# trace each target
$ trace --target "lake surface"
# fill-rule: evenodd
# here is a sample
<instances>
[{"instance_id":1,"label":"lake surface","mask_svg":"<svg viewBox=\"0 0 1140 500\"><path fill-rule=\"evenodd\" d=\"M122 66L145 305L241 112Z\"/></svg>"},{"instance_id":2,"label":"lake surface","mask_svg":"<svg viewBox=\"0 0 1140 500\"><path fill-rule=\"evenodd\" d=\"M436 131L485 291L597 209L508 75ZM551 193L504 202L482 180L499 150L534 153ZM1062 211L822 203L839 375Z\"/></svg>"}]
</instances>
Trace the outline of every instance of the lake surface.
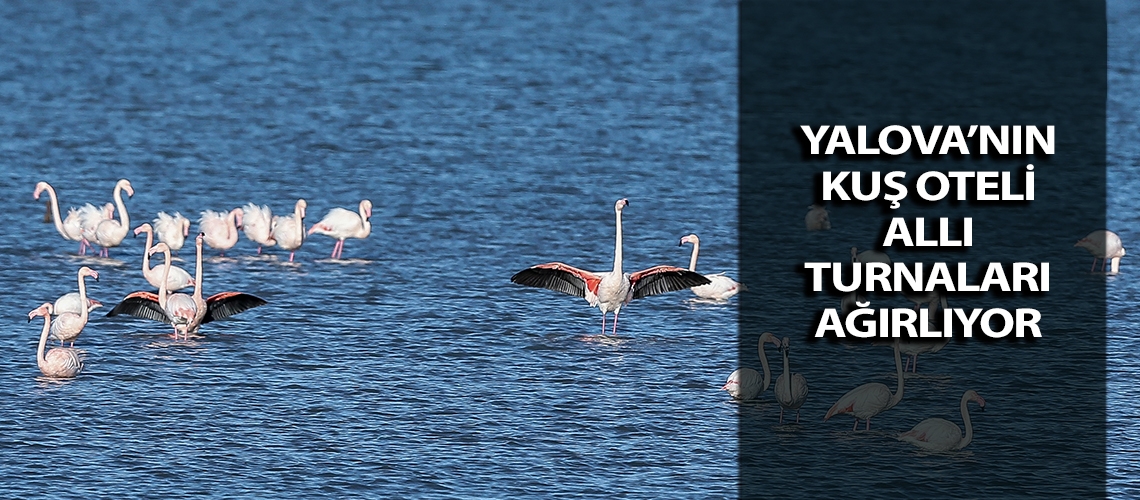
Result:
<instances>
[{"instance_id":1,"label":"lake surface","mask_svg":"<svg viewBox=\"0 0 1140 500\"><path fill-rule=\"evenodd\" d=\"M736 2L666 2L512 6L492 2L84 3L19 2L0 4L0 155L4 208L13 224L0 235L0 313L8 319L8 335L0 336L0 488L11 497L249 496L283 498L478 498L531 497L734 498L738 492L738 422L777 416L770 392L757 404L735 404L720 388L739 361L737 304L699 304L688 291L637 300L622 311L617 341L599 341L600 315L580 298L511 284L512 273L552 260L602 272L613 266L614 200L629 198L623 221L625 269L687 264L690 250L676 243L689 232L702 237L699 271L737 273L737 77ZM31 195L37 180L53 183L64 207L109 202L119 178L130 178L136 195L126 201L132 228L164 211L191 215L256 202L285 215L299 197L308 201L308 226L335 206L353 210L365 197L374 203L371 237L346 241L343 261L329 260L334 240L313 234L289 264L287 253L271 247L260 256L245 237L223 258L206 249L205 294L242 290L270 303L202 328L202 337L175 343L164 324L104 314L127 293L150 288L139 272L143 240L128 238L105 259L76 256L77 245L61 238ZM1109 221L1127 245L1137 239L1137 92L1140 85L1140 9L1110 1ZM1135 381L1140 289L1127 256L1118 275L1109 279L1109 493L1120 499L1139 495ZM41 321L25 322L28 311L76 288L76 270L85 264L101 272L87 292L102 303L76 344L88 353L82 375L62 382L40 378L34 357ZM865 442L841 435L850 426L805 413L804 425L773 429L772 440L820 439L853 456L865 455ZM916 401L944 406L950 379L933 375ZM853 491L906 492L906 484L880 484L870 477ZM1016 424L999 410L987 414L991 431ZM885 367L858 366L864 377L890 378ZM925 360L933 371L963 354L948 350L943 360ZM886 427L877 453L896 451ZM985 463L983 445L959 460ZM192 272L192 244L178 253Z\"/></svg>"}]
</instances>

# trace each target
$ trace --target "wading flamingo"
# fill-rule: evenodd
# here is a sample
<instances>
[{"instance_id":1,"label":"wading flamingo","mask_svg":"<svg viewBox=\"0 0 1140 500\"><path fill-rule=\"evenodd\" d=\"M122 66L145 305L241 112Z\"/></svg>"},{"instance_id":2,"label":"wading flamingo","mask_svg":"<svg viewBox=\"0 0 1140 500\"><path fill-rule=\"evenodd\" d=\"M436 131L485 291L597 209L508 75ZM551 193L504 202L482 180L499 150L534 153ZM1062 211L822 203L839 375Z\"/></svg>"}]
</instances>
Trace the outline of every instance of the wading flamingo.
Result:
<instances>
[{"instance_id":1,"label":"wading flamingo","mask_svg":"<svg viewBox=\"0 0 1140 500\"><path fill-rule=\"evenodd\" d=\"M697 286L690 289L695 295L702 298L720 301L725 301L748 288L728 277L723 273L702 275L711 282L706 285ZM699 238L694 233L681 238L678 247L688 243L692 244L692 251L688 270L695 272L700 243Z\"/></svg>"},{"instance_id":2,"label":"wading flamingo","mask_svg":"<svg viewBox=\"0 0 1140 500\"><path fill-rule=\"evenodd\" d=\"M740 368L731 373L721 390L726 390L733 399L742 400L749 400L754 399L764 392L770 386L771 374L764 348L764 343L771 342L779 347L779 341L769 332L765 332L759 337L758 348L758 354L763 370L763 375L751 368Z\"/></svg>"},{"instance_id":3,"label":"wading flamingo","mask_svg":"<svg viewBox=\"0 0 1140 500\"><path fill-rule=\"evenodd\" d=\"M74 208L70 208L67 219L63 219L60 214L60 209L56 193L53 187L46 182L42 182L36 183L34 194L34 199L39 200L42 192L47 191L49 195L49 201L52 219L57 230L66 240L80 242L79 254L84 256L88 244L83 235L80 220L79 210Z\"/></svg>"},{"instance_id":4,"label":"wading flamingo","mask_svg":"<svg viewBox=\"0 0 1140 500\"><path fill-rule=\"evenodd\" d=\"M828 411L824 419L825 422L834 415L843 414L851 414L855 419L853 431L857 429L858 421L863 418L866 422L865 431L870 429L870 418L892 408L900 402L904 393L904 383L903 368L898 343L896 342L894 348L894 353L897 375L897 390L893 395L885 384L879 383L867 383L853 389L842 396Z\"/></svg>"},{"instance_id":5,"label":"wading flamingo","mask_svg":"<svg viewBox=\"0 0 1140 500\"><path fill-rule=\"evenodd\" d=\"M809 211L805 217L805 226L808 231L831 230L831 224L829 218L829 213L823 205L813 204L808 207Z\"/></svg>"},{"instance_id":6,"label":"wading flamingo","mask_svg":"<svg viewBox=\"0 0 1140 500\"><path fill-rule=\"evenodd\" d=\"M71 342L71 346L74 347L74 341L81 333L88 321L89 313L89 308L79 308L79 313L69 311L67 312L59 313L51 325L51 336L60 341L62 346L64 342ZM99 273L85 266L78 270L79 304L87 304L85 277L89 276L98 281Z\"/></svg>"},{"instance_id":7,"label":"wading flamingo","mask_svg":"<svg viewBox=\"0 0 1140 500\"><path fill-rule=\"evenodd\" d=\"M56 315L67 313L81 314L81 306L83 299L78 292L70 292L61 296L54 302L53 306L52 313ZM102 302L86 296L87 308L88 313L92 312L95 308L102 307Z\"/></svg>"},{"instance_id":8,"label":"wading flamingo","mask_svg":"<svg viewBox=\"0 0 1140 500\"><path fill-rule=\"evenodd\" d=\"M790 337L783 337L780 347L783 356L783 372L777 379L773 388L776 399L781 407L779 423L782 424L784 409L796 411L796 423L799 423L799 411L806 399L808 392L808 387L803 376L798 373L791 373L789 363Z\"/></svg>"},{"instance_id":9,"label":"wading flamingo","mask_svg":"<svg viewBox=\"0 0 1140 500\"><path fill-rule=\"evenodd\" d=\"M182 248L190 227L190 220L178 212L171 216L164 212L159 212L154 220L154 224L153 229L158 241L166 243L172 252L176 252Z\"/></svg>"},{"instance_id":10,"label":"wading flamingo","mask_svg":"<svg viewBox=\"0 0 1140 500\"><path fill-rule=\"evenodd\" d=\"M985 401L975 390L966 390L960 401L960 410L966 430L964 437L960 428L952 422L941 418L929 418L916 425L909 431L899 434L898 440L910 443L921 448L934 451L945 451L962 449L972 441L973 431L967 405L970 400L979 404L980 409L984 411Z\"/></svg>"},{"instance_id":11,"label":"wading flamingo","mask_svg":"<svg viewBox=\"0 0 1140 500\"><path fill-rule=\"evenodd\" d=\"M160 294L144 291L140 291L129 294L106 315L111 316L124 314L174 325L176 338L180 330L187 339L190 333L196 333L201 325L237 314L246 310L268 303L253 295L237 292L221 292L202 300L202 247L204 235L200 233L196 239L196 264L194 294L187 299L181 296L173 303L162 298L164 290L160 289ZM151 249L152 253L163 252L166 259L166 266L169 266L169 248L160 242ZM171 295L185 295L180 293Z\"/></svg>"},{"instance_id":12,"label":"wading flamingo","mask_svg":"<svg viewBox=\"0 0 1140 500\"><path fill-rule=\"evenodd\" d=\"M94 250L95 244L94 244L96 229L103 222L114 218L115 205L111 203L107 203L101 208L88 203L78 209L76 212L79 222L83 239L86 243L87 248ZM97 253L101 255L102 249Z\"/></svg>"},{"instance_id":13,"label":"wading flamingo","mask_svg":"<svg viewBox=\"0 0 1140 500\"><path fill-rule=\"evenodd\" d=\"M133 197L134 192L130 182L126 179L121 179L116 183L113 193L115 206L119 212L120 220L115 220L111 218L100 221L93 231L94 237L91 242L101 247L101 256L109 258L109 248L119 246L129 231L130 221L127 209L122 198L122 192L126 191L129 197Z\"/></svg>"},{"instance_id":14,"label":"wading flamingo","mask_svg":"<svg viewBox=\"0 0 1140 500\"><path fill-rule=\"evenodd\" d=\"M146 240L142 262L142 273L147 282L156 288L160 288L164 284L162 280L165 274L165 284L168 291L177 291L194 285L194 280L187 271L178 267L171 266L167 269L162 269L158 266L151 267L149 259L153 245L153 229L149 223L145 223L133 230L136 236L140 233L146 232Z\"/></svg>"},{"instance_id":15,"label":"wading flamingo","mask_svg":"<svg viewBox=\"0 0 1140 500\"><path fill-rule=\"evenodd\" d=\"M242 224L244 233L248 239L255 242L259 245L257 253L260 255L263 247L270 247L275 245L276 243L271 233L272 213L269 207L265 205L259 206L253 203L249 203L242 208Z\"/></svg>"},{"instance_id":16,"label":"wading flamingo","mask_svg":"<svg viewBox=\"0 0 1140 500\"><path fill-rule=\"evenodd\" d=\"M1098 259L1102 259L1102 272L1104 271L1105 265L1108 261L1111 261L1111 273L1116 274L1118 271L1120 258L1124 256L1126 253L1119 236L1114 232L1106 230L1098 230L1090 233L1075 244L1074 247L1080 247L1085 248L1088 252L1094 256L1094 261L1090 272L1095 271L1095 265Z\"/></svg>"},{"instance_id":17,"label":"wading flamingo","mask_svg":"<svg viewBox=\"0 0 1140 500\"><path fill-rule=\"evenodd\" d=\"M214 249L220 250L223 257L224 251L233 247L239 239L239 230L242 226L243 222L242 218L243 214L242 209L236 208L227 213L217 212L209 210L202 212L199 221L200 232L205 235L204 243Z\"/></svg>"},{"instance_id":18,"label":"wading flamingo","mask_svg":"<svg viewBox=\"0 0 1140 500\"><path fill-rule=\"evenodd\" d=\"M44 324L39 341L37 351L37 366L43 375L53 378L72 378L79 374L83 368L84 354L79 350L72 348L54 348L44 353L51 326L51 317L54 307L49 303L45 303L29 313L29 322L35 317L40 316L44 317Z\"/></svg>"},{"instance_id":19,"label":"wading flamingo","mask_svg":"<svg viewBox=\"0 0 1140 500\"><path fill-rule=\"evenodd\" d=\"M306 233L304 226L304 220L307 204L304 199L298 199L295 205L294 213L290 215L273 217L271 225L271 233L272 237L280 248L290 251L289 263L294 261L294 251L301 247L305 239Z\"/></svg>"},{"instance_id":20,"label":"wading flamingo","mask_svg":"<svg viewBox=\"0 0 1140 500\"><path fill-rule=\"evenodd\" d=\"M325 217L309 229L308 234L319 234L326 235L338 240L334 247L331 258L338 259L342 256L345 239L350 238L365 238L370 234L371 228L370 218L372 214L372 203L366 199L359 203L358 214L339 207L331 209Z\"/></svg>"},{"instance_id":21,"label":"wading flamingo","mask_svg":"<svg viewBox=\"0 0 1140 500\"><path fill-rule=\"evenodd\" d=\"M608 272L592 272L579 269L560 262L541 264L522 270L511 277L512 282L528 286L544 288L583 298L593 307L598 307L602 313L602 335L605 336L605 316L609 311L614 313L613 335L615 335L620 309L634 299L675 291L710 283L708 279L695 272L672 266L656 266L630 274L622 273L622 232L621 217L622 211L628 204L628 200L623 198L615 202L616 226L615 248L613 270Z\"/></svg>"}]
</instances>

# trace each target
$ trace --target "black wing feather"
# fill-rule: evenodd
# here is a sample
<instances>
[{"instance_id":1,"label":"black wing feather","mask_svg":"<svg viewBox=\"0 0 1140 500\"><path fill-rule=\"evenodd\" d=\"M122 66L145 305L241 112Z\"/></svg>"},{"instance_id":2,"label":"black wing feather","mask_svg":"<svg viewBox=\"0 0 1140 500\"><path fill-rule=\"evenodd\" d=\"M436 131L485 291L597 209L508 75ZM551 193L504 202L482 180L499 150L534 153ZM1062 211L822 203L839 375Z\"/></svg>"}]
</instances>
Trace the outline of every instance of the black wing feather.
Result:
<instances>
[{"instance_id":1,"label":"black wing feather","mask_svg":"<svg viewBox=\"0 0 1140 500\"><path fill-rule=\"evenodd\" d=\"M255 296L244 293L235 293L219 299L207 301L207 311L201 322L203 324L228 317L259 306L267 304L267 301Z\"/></svg>"},{"instance_id":2,"label":"black wing feather","mask_svg":"<svg viewBox=\"0 0 1140 500\"><path fill-rule=\"evenodd\" d=\"M163 309L157 303L152 300L140 297L128 297L118 304L105 315L109 317L124 314L139 318L153 320L168 324L172 324L171 320Z\"/></svg>"},{"instance_id":3,"label":"black wing feather","mask_svg":"<svg viewBox=\"0 0 1140 500\"><path fill-rule=\"evenodd\" d=\"M538 267L533 267L520 271L511 277L512 282L523 285L548 289L582 298L585 297L586 284L584 280L572 273L564 270Z\"/></svg>"},{"instance_id":4,"label":"black wing feather","mask_svg":"<svg viewBox=\"0 0 1140 500\"><path fill-rule=\"evenodd\" d=\"M632 289L632 298L634 299L676 291L684 290L696 286L709 284L710 280L699 273L677 268L654 272L643 276L634 283Z\"/></svg>"}]
</instances>

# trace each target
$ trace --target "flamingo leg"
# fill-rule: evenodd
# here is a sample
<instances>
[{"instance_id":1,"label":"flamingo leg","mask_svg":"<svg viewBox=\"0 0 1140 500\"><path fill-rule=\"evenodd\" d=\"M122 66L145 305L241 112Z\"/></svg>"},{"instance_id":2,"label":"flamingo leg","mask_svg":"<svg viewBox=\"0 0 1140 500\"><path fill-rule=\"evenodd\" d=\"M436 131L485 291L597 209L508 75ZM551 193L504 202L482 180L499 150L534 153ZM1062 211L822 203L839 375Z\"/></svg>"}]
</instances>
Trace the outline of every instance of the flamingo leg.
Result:
<instances>
[{"instance_id":1,"label":"flamingo leg","mask_svg":"<svg viewBox=\"0 0 1140 500\"><path fill-rule=\"evenodd\" d=\"M85 255L86 250L87 242L85 239L81 239L80 242L79 251L79 255L83 256L84 255Z\"/></svg>"},{"instance_id":2,"label":"flamingo leg","mask_svg":"<svg viewBox=\"0 0 1140 500\"><path fill-rule=\"evenodd\" d=\"M602 319L601 336L605 337L605 332L606 328L605 327L606 319L605 312L603 312L602 315Z\"/></svg>"},{"instance_id":3,"label":"flamingo leg","mask_svg":"<svg viewBox=\"0 0 1140 500\"><path fill-rule=\"evenodd\" d=\"M260 255L262 250L262 247L259 245L257 252L258 255Z\"/></svg>"},{"instance_id":4,"label":"flamingo leg","mask_svg":"<svg viewBox=\"0 0 1140 500\"><path fill-rule=\"evenodd\" d=\"M291 251L290 256L289 262L293 262L294 258L294 252Z\"/></svg>"},{"instance_id":5,"label":"flamingo leg","mask_svg":"<svg viewBox=\"0 0 1140 500\"><path fill-rule=\"evenodd\" d=\"M1098 259L1095 256L1093 262L1092 267L1090 270L1090 272L1095 272L1095 265Z\"/></svg>"},{"instance_id":6,"label":"flamingo leg","mask_svg":"<svg viewBox=\"0 0 1140 500\"><path fill-rule=\"evenodd\" d=\"M914 361L913 365L912 370L913 373L917 373L917 354L915 354L914 357Z\"/></svg>"},{"instance_id":7,"label":"flamingo leg","mask_svg":"<svg viewBox=\"0 0 1140 500\"><path fill-rule=\"evenodd\" d=\"M853 427L853 431L856 431L858 427L858 418L855 418L855 423Z\"/></svg>"},{"instance_id":8,"label":"flamingo leg","mask_svg":"<svg viewBox=\"0 0 1140 500\"><path fill-rule=\"evenodd\" d=\"M783 415L784 411L782 407L781 407L779 419L779 424L782 424Z\"/></svg>"},{"instance_id":9,"label":"flamingo leg","mask_svg":"<svg viewBox=\"0 0 1140 500\"><path fill-rule=\"evenodd\" d=\"M796 422L798 425L799 423L800 411L798 410L797 409Z\"/></svg>"},{"instance_id":10,"label":"flamingo leg","mask_svg":"<svg viewBox=\"0 0 1140 500\"><path fill-rule=\"evenodd\" d=\"M869 431L870 427L870 418L869 416L866 420L866 424L865 429L867 431Z\"/></svg>"},{"instance_id":11,"label":"flamingo leg","mask_svg":"<svg viewBox=\"0 0 1140 500\"><path fill-rule=\"evenodd\" d=\"M614 318L612 332L613 330L613 336L616 337L616 329L618 321L618 311L614 311Z\"/></svg>"}]
</instances>

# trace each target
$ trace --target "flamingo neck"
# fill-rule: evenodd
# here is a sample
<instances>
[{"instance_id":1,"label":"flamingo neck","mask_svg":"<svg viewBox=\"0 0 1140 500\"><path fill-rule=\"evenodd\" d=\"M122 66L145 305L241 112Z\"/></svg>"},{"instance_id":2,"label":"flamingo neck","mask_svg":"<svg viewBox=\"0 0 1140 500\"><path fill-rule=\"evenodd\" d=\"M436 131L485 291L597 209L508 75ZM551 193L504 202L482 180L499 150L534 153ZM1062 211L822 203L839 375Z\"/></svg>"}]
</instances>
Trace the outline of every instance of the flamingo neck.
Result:
<instances>
[{"instance_id":1,"label":"flamingo neck","mask_svg":"<svg viewBox=\"0 0 1140 500\"><path fill-rule=\"evenodd\" d=\"M689 269L691 271L696 271L696 266L699 250L699 241L693 241L693 249L690 260Z\"/></svg>"},{"instance_id":2,"label":"flamingo neck","mask_svg":"<svg viewBox=\"0 0 1140 500\"><path fill-rule=\"evenodd\" d=\"M162 275L160 283L158 295L159 300L159 304L165 311L167 302L167 290L168 292L167 282L172 265L169 249L164 247L163 252L164 259Z\"/></svg>"},{"instance_id":3,"label":"flamingo neck","mask_svg":"<svg viewBox=\"0 0 1140 500\"><path fill-rule=\"evenodd\" d=\"M620 275L622 271L622 223L621 212L620 210L616 212L616 231L615 244L614 265L613 272Z\"/></svg>"},{"instance_id":4,"label":"flamingo neck","mask_svg":"<svg viewBox=\"0 0 1140 500\"><path fill-rule=\"evenodd\" d=\"M791 380L792 378L790 370L789 357L786 349L784 349L783 353L783 374L786 380L786 384L787 392L790 398L792 392L792 387Z\"/></svg>"},{"instance_id":5,"label":"flamingo neck","mask_svg":"<svg viewBox=\"0 0 1140 500\"><path fill-rule=\"evenodd\" d=\"M896 341L894 348L894 354L897 376L897 390L892 396L887 407L887 409L891 408L900 402L904 393L904 378L903 369L898 342Z\"/></svg>"},{"instance_id":6,"label":"flamingo neck","mask_svg":"<svg viewBox=\"0 0 1140 500\"><path fill-rule=\"evenodd\" d=\"M968 402L968 397L964 395L960 404L960 411L964 422L965 430L965 434L961 441L957 445L956 449L961 449L968 445L972 440L972 436L973 432L970 417L967 406Z\"/></svg>"},{"instance_id":7,"label":"flamingo neck","mask_svg":"<svg viewBox=\"0 0 1140 500\"><path fill-rule=\"evenodd\" d=\"M303 242L306 236L306 232L304 226L304 210L300 204L295 205L294 217L300 237L301 241Z\"/></svg>"},{"instance_id":8,"label":"flamingo neck","mask_svg":"<svg viewBox=\"0 0 1140 500\"><path fill-rule=\"evenodd\" d=\"M153 242L153 231L146 231L147 238L146 239L143 255L142 266L142 270L144 274L150 273L151 269L150 268L149 252L152 246Z\"/></svg>"},{"instance_id":9,"label":"flamingo neck","mask_svg":"<svg viewBox=\"0 0 1140 500\"><path fill-rule=\"evenodd\" d=\"M53 188L45 183L48 194L50 199L54 225L59 233L66 238L70 239L67 234L64 228L58 204L57 196Z\"/></svg>"},{"instance_id":10,"label":"flamingo neck","mask_svg":"<svg viewBox=\"0 0 1140 500\"><path fill-rule=\"evenodd\" d=\"M88 306L84 276L81 272L78 276L78 283L80 302L80 315L83 325L88 321Z\"/></svg>"},{"instance_id":11,"label":"flamingo neck","mask_svg":"<svg viewBox=\"0 0 1140 500\"><path fill-rule=\"evenodd\" d=\"M764 348L765 343L763 338L761 338L758 348L758 353L761 363L763 371L763 380L762 380L760 392L766 391L770 384L771 380L771 374L768 360L767 360Z\"/></svg>"},{"instance_id":12,"label":"flamingo neck","mask_svg":"<svg viewBox=\"0 0 1140 500\"><path fill-rule=\"evenodd\" d=\"M39 342L37 352L37 366L42 370L46 364L45 351L46 342L50 333L50 314L45 314L44 317L45 321Z\"/></svg>"},{"instance_id":13,"label":"flamingo neck","mask_svg":"<svg viewBox=\"0 0 1140 500\"><path fill-rule=\"evenodd\" d=\"M112 195L120 215L120 223L124 231L129 230L130 222L129 216L121 195L122 187L117 184Z\"/></svg>"},{"instance_id":14,"label":"flamingo neck","mask_svg":"<svg viewBox=\"0 0 1140 500\"><path fill-rule=\"evenodd\" d=\"M193 296L195 302L201 301L202 295L202 285L201 287L203 266L202 261L202 241L200 238L196 238L196 253L195 280Z\"/></svg>"}]
</instances>

